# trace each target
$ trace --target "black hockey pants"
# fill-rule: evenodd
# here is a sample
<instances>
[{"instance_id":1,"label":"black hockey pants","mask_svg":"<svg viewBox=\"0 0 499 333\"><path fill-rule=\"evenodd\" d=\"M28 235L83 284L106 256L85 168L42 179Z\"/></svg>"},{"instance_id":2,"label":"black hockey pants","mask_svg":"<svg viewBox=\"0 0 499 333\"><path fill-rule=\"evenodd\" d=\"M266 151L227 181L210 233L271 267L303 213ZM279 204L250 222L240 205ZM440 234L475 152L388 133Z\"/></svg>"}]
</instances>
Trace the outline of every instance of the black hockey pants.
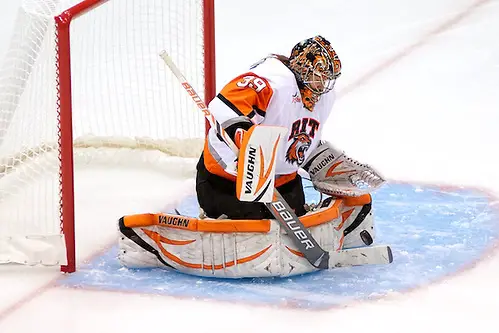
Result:
<instances>
[{"instance_id":1,"label":"black hockey pants","mask_svg":"<svg viewBox=\"0 0 499 333\"><path fill-rule=\"evenodd\" d=\"M236 194L236 186L235 182L213 174L208 171L204 164L204 158L201 154L197 167L196 188L198 203L208 217L217 218L224 214L231 219L269 219L273 217L265 205L261 203L243 202L238 200ZM298 216L304 215L306 212L304 207L305 199L301 178L298 174L296 178L279 187L278 190Z\"/></svg>"}]
</instances>

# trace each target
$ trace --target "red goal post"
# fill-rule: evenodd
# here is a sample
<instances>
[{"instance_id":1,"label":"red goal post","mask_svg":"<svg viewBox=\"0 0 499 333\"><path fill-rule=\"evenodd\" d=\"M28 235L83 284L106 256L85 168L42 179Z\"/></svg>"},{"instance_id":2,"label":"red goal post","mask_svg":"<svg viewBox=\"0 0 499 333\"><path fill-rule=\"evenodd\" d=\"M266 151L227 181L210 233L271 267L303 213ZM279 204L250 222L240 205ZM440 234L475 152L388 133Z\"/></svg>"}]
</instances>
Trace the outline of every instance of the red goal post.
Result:
<instances>
[{"instance_id":1,"label":"red goal post","mask_svg":"<svg viewBox=\"0 0 499 333\"><path fill-rule=\"evenodd\" d=\"M0 118L0 233L0 263L53 264L59 244L65 245L66 264L61 265L62 272L74 272L76 266L75 233L75 171L77 159L82 158L87 162L102 156L101 150L110 149L127 150L127 155L137 151L152 151L174 156L194 157L199 151L191 148L191 143L203 136L206 130L203 116L189 108L195 108L167 70L157 54L164 48L176 55L176 61L208 103L215 95L215 57L214 0L148 0L86 0L79 2L68 0L30 0L20 11L21 17L14 28L23 30L19 36L14 36L0 71L0 104L3 114ZM41 185L36 179L58 169L57 189L44 180ZM118 152L102 158L106 160L115 159L118 164L133 160L130 156L118 160ZM55 237L54 230L58 224L62 239ZM12 253L24 252L18 259ZM48 253L48 259L44 259L42 251ZM17 201L17 209L9 203ZM8 209L2 210L3 205L9 204ZM48 16L49 11L59 15Z\"/></svg>"}]
</instances>

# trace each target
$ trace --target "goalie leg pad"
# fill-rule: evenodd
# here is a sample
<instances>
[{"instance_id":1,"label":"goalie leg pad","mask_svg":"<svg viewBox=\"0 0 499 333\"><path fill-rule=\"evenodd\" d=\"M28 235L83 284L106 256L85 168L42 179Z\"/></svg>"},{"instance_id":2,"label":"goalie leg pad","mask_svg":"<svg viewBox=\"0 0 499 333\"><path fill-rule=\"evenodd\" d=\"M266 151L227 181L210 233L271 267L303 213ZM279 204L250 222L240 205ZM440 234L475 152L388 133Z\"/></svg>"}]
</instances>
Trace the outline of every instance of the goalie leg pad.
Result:
<instances>
[{"instance_id":1,"label":"goalie leg pad","mask_svg":"<svg viewBox=\"0 0 499 333\"><path fill-rule=\"evenodd\" d=\"M167 268L198 276L211 276L227 278L277 276L281 275L282 270L278 257L278 247L274 246L280 236L278 224L274 224L268 233L260 234L250 233L196 232L154 225L131 228L127 226L122 217L119 222L120 237L118 258L122 266L133 268L156 267Z\"/></svg>"},{"instance_id":2,"label":"goalie leg pad","mask_svg":"<svg viewBox=\"0 0 499 333\"><path fill-rule=\"evenodd\" d=\"M318 270L296 249L293 241L275 220L239 220L183 218L173 214L162 213L160 214L142 214L122 217L119 221L119 260L122 265L128 267L163 267L195 275L229 278L282 276L298 275ZM337 228L341 221L337 200L330 200L328 204L314 212L310 212L302 218L310 225L309 230L322 248L328 251L338 249L343 230ZM168 222L178 222L184 221L180 224L172 224L166 226Z\"/></svg>"},{"instance_id":3,"label":"goalie leg pad","mask_svg":"<svg viewBox=\"0 0 499 333\"><path fill-rule=\"evenodd\" d=\"M372 200L371 195L367 194L359 197L347 197L343 198L343 203L340 211L344 219L343 232L344 236L343 249L372 245L376 236L372 208Z\"/></svg>"}]
</instances>

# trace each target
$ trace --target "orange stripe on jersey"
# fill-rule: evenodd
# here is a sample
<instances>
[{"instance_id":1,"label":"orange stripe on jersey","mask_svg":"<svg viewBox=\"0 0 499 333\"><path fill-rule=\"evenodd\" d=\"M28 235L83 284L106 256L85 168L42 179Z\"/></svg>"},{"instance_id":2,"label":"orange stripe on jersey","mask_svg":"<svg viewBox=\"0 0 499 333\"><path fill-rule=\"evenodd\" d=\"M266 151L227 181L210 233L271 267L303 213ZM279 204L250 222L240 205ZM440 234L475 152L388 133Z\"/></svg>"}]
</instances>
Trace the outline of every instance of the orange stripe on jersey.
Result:
<instances>
[{"instance_id":1,"label":"orange stripe on jersey","mask_svg":"<svg viewBox=\"0 0 499 333\"><path fill-rule=\"evenodd\" d=\"M219 98L239 115L242 115L251 117L250 113L256 109L259 112L266 112L273 93L273 91L267 80L258 76L253 73L249 72L236 77L231 81L222 89L217 97Z\"/></svg>"}]
</instances>

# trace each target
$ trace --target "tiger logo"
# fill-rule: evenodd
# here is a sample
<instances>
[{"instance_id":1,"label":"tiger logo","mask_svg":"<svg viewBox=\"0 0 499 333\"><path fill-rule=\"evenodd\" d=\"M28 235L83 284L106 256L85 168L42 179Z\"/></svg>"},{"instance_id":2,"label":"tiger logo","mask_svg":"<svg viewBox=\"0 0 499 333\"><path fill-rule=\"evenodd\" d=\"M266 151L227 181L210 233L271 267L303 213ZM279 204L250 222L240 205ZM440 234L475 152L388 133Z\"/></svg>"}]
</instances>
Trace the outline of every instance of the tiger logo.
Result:
<instances>
[{"instance_id":1,"label":"tiger logo","mask_svg":"<svg viewBox=\"0 0 499 333\"><path fill-rule=\"evenodd\" d=\"M311 140L309 136L305 133L299 133L293 137L293 141L287 150L285 158L287 162L292 163L290 164L297 163L298 166L303 163L305 159L305 153L309 148L311 144Z\"/></svg>"}]
</instances>

